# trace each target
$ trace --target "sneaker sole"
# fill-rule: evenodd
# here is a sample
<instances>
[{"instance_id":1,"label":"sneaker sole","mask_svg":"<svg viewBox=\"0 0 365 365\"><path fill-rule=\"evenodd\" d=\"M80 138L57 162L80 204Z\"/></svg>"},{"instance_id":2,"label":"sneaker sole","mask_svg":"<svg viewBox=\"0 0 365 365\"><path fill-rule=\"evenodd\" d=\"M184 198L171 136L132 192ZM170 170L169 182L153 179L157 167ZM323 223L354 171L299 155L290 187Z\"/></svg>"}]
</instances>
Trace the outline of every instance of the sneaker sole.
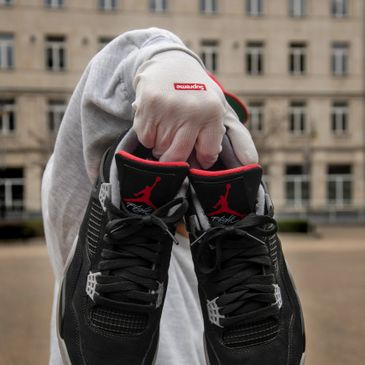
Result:
<instances>
[{"instance_id":1,"label":"sneaker sole","mask_svg":"<svg viewBox=\"0 0 365 365\"><path fill-rule=\"evenodd\" d=\"M295 292L300 308L300 315L302 328L303 332L303 337L304 335L304 319L300 301L297 289L294 282L291 272L288 267L287 261L285 259L285 263L288 275ZM206 365L211 365L210 362L207 350L206 340L204 335L203 339L204 347L205 358L206 360ZM301 361L300 361L299 365L305 365L305 361L306 353L304 352L301 357Z\"/></svg>"},{"instance_id":2,"label":"sneaker sole","mask_svg":"<svg viewBox=\"0 0 365 365\"><path fill-rule=\"evenodd\" d=\"M207 349L205 337L204 338L203 340L204 344L204 352L206 361L206 365L211 365L210 362L207 351ZM305 365L305 360L306 354L304 353L303 352L300 363L299 365Z\"/></svg>"},{"instance_id":3,"label":"sneaker sole","mask_svg":"<svg viewBox=\"0 0 365 365\"><path fill-rule=\"evenodd\" d=\"M61 300L61 296L64 282L66 274L74 256L76 249L78 241L78 236L76 236L66 261L66 263L63 271L62 278L59 283L57 299L56 312L56 330L59 347L61 355L64 365L72 365L67 349L66 345L60 334L61 322L60 310ZM157 356L157 349L153 361L151 365L155 365Z\"/></svg>"}]
</instances>

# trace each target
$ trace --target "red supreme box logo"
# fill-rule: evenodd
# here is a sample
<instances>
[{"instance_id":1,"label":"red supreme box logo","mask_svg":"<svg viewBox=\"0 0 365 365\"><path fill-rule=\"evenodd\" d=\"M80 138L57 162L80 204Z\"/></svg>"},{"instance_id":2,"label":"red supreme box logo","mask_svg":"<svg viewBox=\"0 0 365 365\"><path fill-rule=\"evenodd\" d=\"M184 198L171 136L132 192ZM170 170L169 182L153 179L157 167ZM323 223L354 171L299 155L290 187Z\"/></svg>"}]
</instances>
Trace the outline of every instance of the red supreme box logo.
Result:
<instances>
[{"instance_id":1,"label":"red supreme box logo","mask_svg":"<svg viewBox=\"0 0 365 365\"><path fill-rule=\"evenodd\" d=\"M174 86L175 90L191 90L204 91L206 90L206 86L205 84L197 83L174 83Z\"/></svg>"}]
</instances>

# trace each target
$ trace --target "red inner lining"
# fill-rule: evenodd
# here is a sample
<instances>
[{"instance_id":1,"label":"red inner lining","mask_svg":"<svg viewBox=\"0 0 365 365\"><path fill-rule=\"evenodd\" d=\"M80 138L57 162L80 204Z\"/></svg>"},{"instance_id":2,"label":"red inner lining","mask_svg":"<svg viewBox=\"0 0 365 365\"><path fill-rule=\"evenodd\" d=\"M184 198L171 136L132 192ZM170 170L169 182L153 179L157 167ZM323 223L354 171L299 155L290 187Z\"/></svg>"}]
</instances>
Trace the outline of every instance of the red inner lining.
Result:
<instances>
[{"instance_id":1,"label":"red inner lining","mask_svg":"<svg viewBox=\"0 0 365 365\"><path fill-rule=\"evenodd\" d=\"M193 175L210 177L221 176L225 176L234 174L250 170L255 169L257 168L262 169L260 165L258 164L252 164L244 166L226 170L213 171L210 171L198 169L190 169L190 174Z\"/></svg>"},{"instance_id":2,"label":"red inner lining","mask_svg":"<svg viewBox=\"0 0 365 365\"><path fill-rule=\"evenodd\" d=\"M147 160L140 158L125 151L119 151L118 154L125 158L142 164L149 165L164 167L189 167L189 163L181 161L175 162L164 162L149 160Z\"/></svg>"}]
</instances>

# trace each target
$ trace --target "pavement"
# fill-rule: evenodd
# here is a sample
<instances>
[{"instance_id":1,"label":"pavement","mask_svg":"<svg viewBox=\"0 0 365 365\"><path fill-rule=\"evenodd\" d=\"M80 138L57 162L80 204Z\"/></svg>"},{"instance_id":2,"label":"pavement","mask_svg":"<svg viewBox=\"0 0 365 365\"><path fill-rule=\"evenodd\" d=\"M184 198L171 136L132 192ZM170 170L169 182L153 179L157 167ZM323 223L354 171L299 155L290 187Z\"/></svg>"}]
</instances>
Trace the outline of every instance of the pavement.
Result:
<instances>
[{"instance_id":1,"label":"pavement","mask_svg":"<svg viewBox=\"0 0 365 365\"><path fill-rule=\"evenodd\" d=\"M281 236L288 263L294 277L303 304L307 335L307 358L306 365L364 365L365 350L365 228L343 227L321 227L317 235L305 235L283 234ZM49 323L53 285L53 275L48 262L46 249L42 240L24 243L0 244L0 365L47 365L49 356L48 345ZM190 364L165 364L169 365L192 365Z\"/></svg>"}]
</instances>

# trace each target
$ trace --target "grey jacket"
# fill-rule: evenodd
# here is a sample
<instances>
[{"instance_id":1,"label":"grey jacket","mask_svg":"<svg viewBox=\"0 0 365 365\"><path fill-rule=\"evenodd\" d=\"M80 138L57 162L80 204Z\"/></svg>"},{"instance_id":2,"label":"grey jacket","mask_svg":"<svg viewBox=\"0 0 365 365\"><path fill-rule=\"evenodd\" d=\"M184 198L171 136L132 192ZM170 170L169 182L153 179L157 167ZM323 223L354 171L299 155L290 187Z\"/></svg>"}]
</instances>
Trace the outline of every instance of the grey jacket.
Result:
<instances>
[{"instance_id":1,"label":"grey jacket","mask_svg":"<svg viewBox=\"0 0 365 365\"><path fill-rule=\"evenodd\" d=\"M82 220L92 185L97 175L101 157L114 139L124 130L131 127L133 116L132 103L136 97L133 87L133 78L140 65L158 53L173 50L180 50L198 58L175 35L165 30L152 28L144 30L136 30L120 35L97 54L88 64L71 98L58 134L53 154L47 166L42 183L42 206L47 244L51 261L56 279L56 290L63 273L63 267ZM197 298L195 277L187 244L174 247L170 270L170 282L161 325L161 337L157 365L195 365L204 364L202 346L202 322ZM55 314L53 312L50 365L61 365L55 329Z\"/></svg>"}]
</instances>

